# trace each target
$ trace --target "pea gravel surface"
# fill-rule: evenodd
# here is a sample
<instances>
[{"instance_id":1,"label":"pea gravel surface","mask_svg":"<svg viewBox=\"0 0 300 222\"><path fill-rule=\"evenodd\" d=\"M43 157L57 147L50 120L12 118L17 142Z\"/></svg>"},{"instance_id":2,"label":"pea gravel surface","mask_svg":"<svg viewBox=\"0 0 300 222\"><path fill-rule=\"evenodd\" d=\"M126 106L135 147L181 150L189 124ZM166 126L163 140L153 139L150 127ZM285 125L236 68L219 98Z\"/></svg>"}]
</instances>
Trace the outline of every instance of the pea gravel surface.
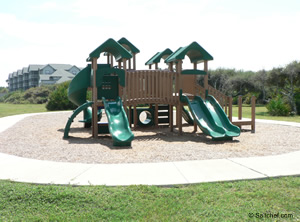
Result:
<instances>
[{"instance_id":1,"label":"pea gravel surface","mask_svg":"<svg viewBox=\"0 0 300 222\"><path fill-rule=\"evenodd\" d=\"M82 118L81 114L76 118L71 126L70 137L63 140L64 128L71 112L64 112L62 113L35 115L27 117L0 134L0 152L33 159L56 161L60 162L95 163L111 164L114 163L135 163L160 162L213 159L220 159L238 157L247 157L273 155L281 154L300 150L300 128L295 127L261 123L256 123L256 133L251 133L250 126L244 126L240 136L235 138L231 141L212 141L211 137L207 136L198 128L197 133L193 133L194 127L184 124L183 130L183 134L179 135L176 127L172 133L169 128L165 127L161 128L139 128L133 131L135 138L132 143L132 147L116 147L112 146L112 139L110 135L99 135L98 139L92 138L91 129L84 129L82 123L78 122Z\"/></svg>"}]
</instances>

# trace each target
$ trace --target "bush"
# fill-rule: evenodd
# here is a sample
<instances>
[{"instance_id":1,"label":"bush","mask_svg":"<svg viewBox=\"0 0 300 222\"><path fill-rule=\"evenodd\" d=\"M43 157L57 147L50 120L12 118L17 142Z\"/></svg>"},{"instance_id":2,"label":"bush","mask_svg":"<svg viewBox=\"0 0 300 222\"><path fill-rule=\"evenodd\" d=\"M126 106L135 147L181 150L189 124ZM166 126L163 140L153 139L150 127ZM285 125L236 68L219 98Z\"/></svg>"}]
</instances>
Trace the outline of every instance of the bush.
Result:
<instances>
[{"instance_id":1,"label":"bush","mask_svg":"<svg viewBox=\"0 0 300 222\"><path fill-rule=\"evenodd\" d=\"M29 103L34 104L42 104L47 102L49 97L50 93L53 92L56 87L57 86L54 85L50 86L44 86L31 88L25 91L24 95L24 99L28 101Z\"/></svg>"},{"instance_id":2,"label":"bush","mask_svg":"<svg viewBox=\"0 0 300 222\"><path fill-rule=\"evenodd\" d=\"M47 102L50 94L56 88L55 84L50 86L44 86L31 88L25 91L17 91L11 92L7 94L0 98L0 102L18 104L42 104Z\"/></svg>"},{"instance_id":3,"label":"bush","mask_svg":"<svg viewBox=\"0 0 300 222\"><path fill-rule=\"evenodd\" d=\"M65 82L58 85L54 91L50 94L48 102L46 105L47 110L53 111L56 110L72 110L78 107L71 102L70 102L68 98L67 93L70 82L70 81L66 82Z\"/></svg>"},{"instance_id":4,"label":"bush","mask_svg":"<svg viewBox=\"0 0 300 222\"><path fill-rule=\"evenodd\" d=\"M270 100L266 107L270 115L275 116L288 116L290 114L291 110L291 108L289 104L283 100L281 96L278 96L274 99Z\"/></svg>"},{"instance_id":5,"label":"bush","mask_svg":"<svg viewBox=\"0 0 300 222\"><path fill-rule=\"evenodd\" d=\"M28 104L29 102L24 99L24 92L22 91L15 91L10 93L9 93L2 97L0 101L0 102L16 104Z\"/></svg>"}]
</instances>

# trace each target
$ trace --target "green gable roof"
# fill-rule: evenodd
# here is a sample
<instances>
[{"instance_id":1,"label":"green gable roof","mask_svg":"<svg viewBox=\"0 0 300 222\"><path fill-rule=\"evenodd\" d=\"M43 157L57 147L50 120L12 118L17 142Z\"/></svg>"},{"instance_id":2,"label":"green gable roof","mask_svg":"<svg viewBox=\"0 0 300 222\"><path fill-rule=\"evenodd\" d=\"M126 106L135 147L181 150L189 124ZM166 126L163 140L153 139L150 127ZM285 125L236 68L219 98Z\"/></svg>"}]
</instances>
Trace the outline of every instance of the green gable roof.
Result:
<instances>
[{"instance_id":1,"label":"green gable roof","mask_svg":"<svg viewBox=\"0 0 300 222\"><path fill-rule=\"evenodd\" d=\"M119 59L124 58L128 59L133 57L132 56L131 53L120 44L113 39L112 40L111 38L107 40L92 52L89 54L89 58L87 58L87 61L91 61L92 58L99 58L101 53L103 52L107 52L111 54L115 57L116 61L121 60Z\"/></svg>"},{"instance_id":2,"label":"green gable roof","mask_svg":"<svg viewBox=\"0 0 300 222\"><path fill-rule=\"evenodd\" d=\"M178 49L164 61L167 63L176 61L184 59L185 56L188 56L190 59L191 63L197 63L201 62L205 60L213 60L213 57L203 48L196 42L194 42L189 45L185 47L181 47Z\"/></svg>"},{"instance_id":3,"label":"green gable roof","mask_svg":"<svg viewBox=\"0 0 300 222\"><path fill-rule=\"evenodd\" d=\"M120 44L125 48L132 53L138 53L141 51L137 48L130 42L125 38L124 37L122 38L117 42Z\"/></svg>"},{"instance_id":4,"label":"green gable roof","mask_svg":"<svg viewBox=\"0 0 300 222\"><path fill-rule=\"evenodd\" d=\"M168 48L166 49L162 52L159 52L157 53L144 64L146 65L150 65L155 63L159 63L161 59L161 58L165 59L170 56L173 52Z\"/></svg>"}]
</instances>

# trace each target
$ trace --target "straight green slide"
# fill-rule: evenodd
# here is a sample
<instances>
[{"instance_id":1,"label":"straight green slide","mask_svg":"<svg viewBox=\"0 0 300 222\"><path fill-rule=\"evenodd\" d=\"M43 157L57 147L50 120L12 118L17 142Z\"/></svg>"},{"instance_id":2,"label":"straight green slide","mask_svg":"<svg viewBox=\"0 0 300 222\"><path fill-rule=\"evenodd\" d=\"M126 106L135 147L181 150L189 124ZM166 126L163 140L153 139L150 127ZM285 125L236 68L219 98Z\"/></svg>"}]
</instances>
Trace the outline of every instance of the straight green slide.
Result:
<instances>
[{"instance_id":1,"label":"straight green slide","mask_svg":"<svg viewBox=\"0 0 300 222\"><path fill-rule=\"evenodd\" d=\"M231 123L223 109L216 100L213 96L209 95L208 96L205 101L206 106L210 112L214 119L217 125L222 126L225 131L226 136L231 137L236 137L240 135L240 128L236 126Z\"/></svg>"},{"instance_id":2,"label":"straight green slide","mask_svg":"<svg viewBox=\"0 0 300 222\"><path fill-rule=\"evenodd\" d=\"M106 101L104 97L102 98L104 105L105 111L107 116L110 134L112 135L113 143L114 146L131 146L131 142L134 138L134 136L131 130L130 129L128 121L127 116L123 107L122 101L120 97L117 97L116 101Z\"/></svg>"},{"instance_id":3,"label":"straight green slide","mask_svg":"<svg viewBox=\"0 0 300 222\"><path fill-rule=\"evenodd\" d=\"M204 133L210 136L215 140L228 140L233 138L231 137L239 136L240 132L239 128L231 124L228 118L223 110L217 102L212 96L208 96L208 99L204 101L200 96L195 96L191 102L188 97L184 95L181 95L181 101L187 103L194 119L197 123L197 124Z\"/></svg>"}]
</instances>

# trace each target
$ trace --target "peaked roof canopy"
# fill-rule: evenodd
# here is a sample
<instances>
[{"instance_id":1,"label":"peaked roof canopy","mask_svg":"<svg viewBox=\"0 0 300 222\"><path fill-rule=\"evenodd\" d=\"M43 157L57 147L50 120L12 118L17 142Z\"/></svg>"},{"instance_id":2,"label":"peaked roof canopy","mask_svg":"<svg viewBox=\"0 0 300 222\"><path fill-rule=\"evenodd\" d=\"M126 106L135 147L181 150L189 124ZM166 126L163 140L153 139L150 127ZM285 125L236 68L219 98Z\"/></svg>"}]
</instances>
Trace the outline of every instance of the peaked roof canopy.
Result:
<instances>
[{"instance_id":1,"label":"peaked roof canopy","mask_svg":"<svg viewBox=\"0 0 300 222\"><path fill-rule=\"evenodd\" d=\"M92 58L99 58L101 53L103 52L107 52L111 54L115 57L116 61L118 61L123 58L130 59L128 58L132 58L132 57L131 53L120 44L113 39L112 40L111 38L107 40L92 52L90 53L88 59L87 57L87 61L91 61Z\"/></svg>"},{"instance_id":2,"label":"peaked roof canopy","mask_svg":"<svg viewBox=\"0 0 300 222\"><path fill-rule=\"evenodd\" d=\"M141 51L137 48L130 42L125 38L124 37L122 38L117 42L120 44L130 52L133 53L138 53Z\"/></svg>"},{"instance_id":3,"label":"peaked roof canopy","mask_svg":"<svg viewBox=\"0 0 300 222\"><path fill-rule=\"evenodd\" d=\"M184 59L185 56L188 56L190 59L191 63L199 63L205 60L213 60L213 57L203 48L196 42L194 42L189 45L185 47L181 47L178 49L165 60L166 63L173 62L175 61Z\"/></svg>"},{"instance_id":4,"label":"peaked roof canopy","mask_svg":"<svg viewBox=\"0 0 300 222\"><path fill-rule=\"evenodd\" d=\"M159 63L161 59L161 58L165 59L170 56L173 52L168 48L166 49L162 52L160 52L156 53L153 57L146 62L145 65L150 65L155 63Z\"/></svg>"}]
</instances>

